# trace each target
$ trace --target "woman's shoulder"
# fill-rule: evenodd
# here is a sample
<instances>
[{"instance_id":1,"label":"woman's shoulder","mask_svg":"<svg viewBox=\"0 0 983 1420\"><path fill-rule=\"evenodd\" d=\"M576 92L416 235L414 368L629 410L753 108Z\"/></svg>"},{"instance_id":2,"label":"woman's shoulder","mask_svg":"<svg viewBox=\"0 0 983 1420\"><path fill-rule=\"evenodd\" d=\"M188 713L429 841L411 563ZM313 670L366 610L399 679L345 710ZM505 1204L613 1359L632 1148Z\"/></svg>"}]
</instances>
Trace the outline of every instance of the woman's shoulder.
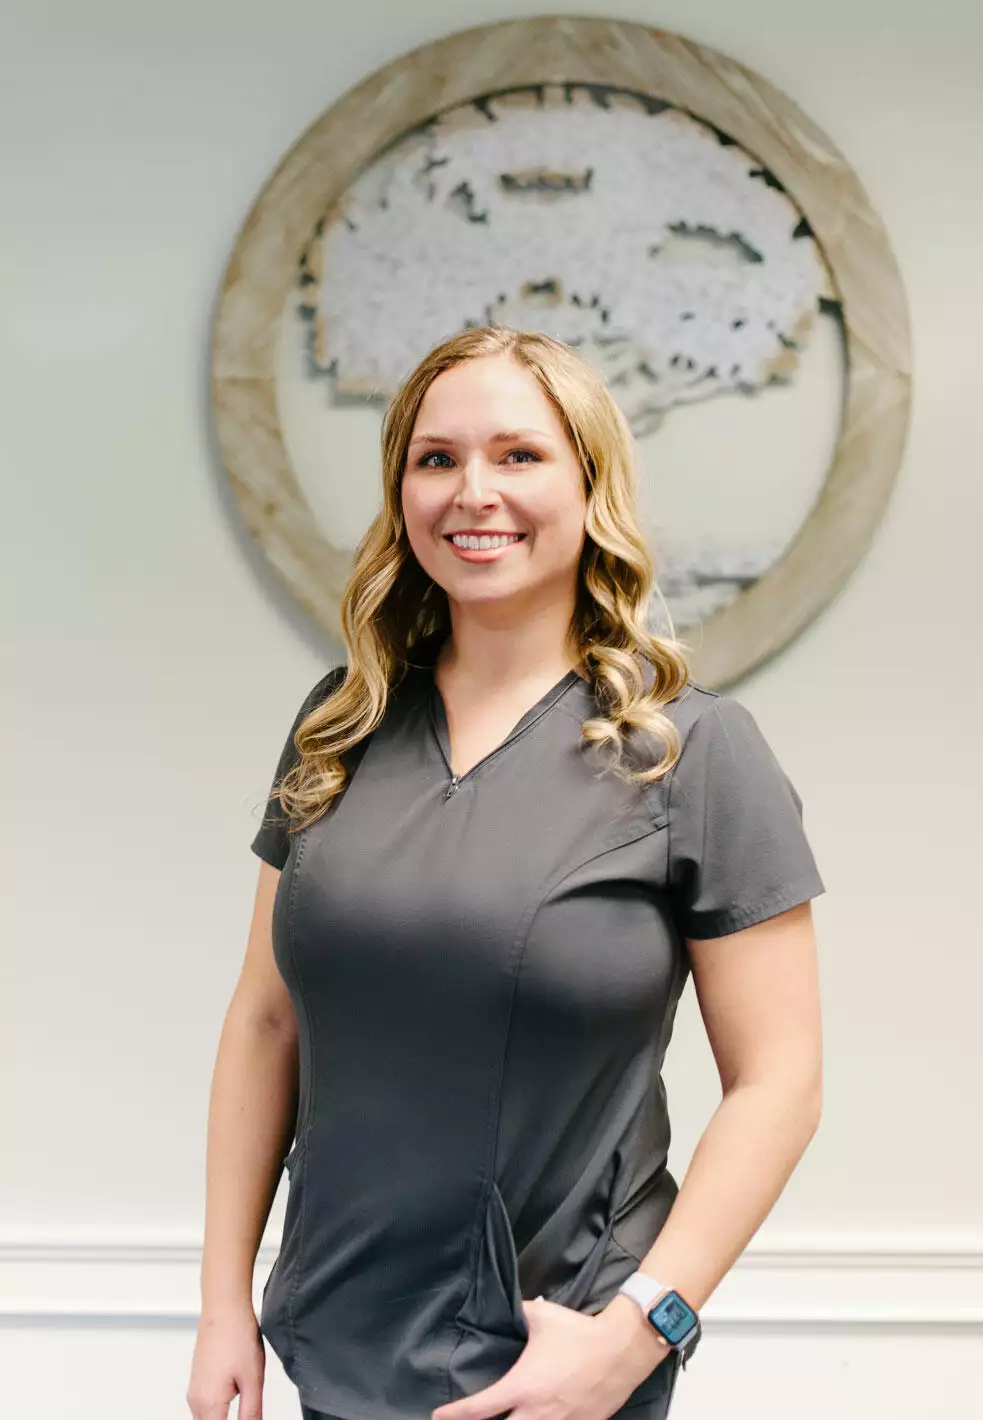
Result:
<instances>
[{"instance_id":1,"label":"woman's shoulder","mask_svg":"<svg viewBox=\"0 0 983 1420\"><path fill-rule=\"evenodd\" d=\"M745 740L763 740L763 735L751 711L735 696L727 692L714 690L691 678L677 695L660 707L663 713L673 722L681 737L684 749L691 740L709 747L719 742L737 750Z\"/></svg>"},{"instance_id":2,"label":"woman's shoulder","mask_svg":"<svg viewBox=\"0 0 983 1420\"><path fill-rule=\"evenodd\" d=\"M657 702L658 713L673 726L679 737L679 751L665 777L665 788L683 771L683 760L691 769L695 760L715 751L719 744L736 750L749 737L760 737L760 731L746 707L732 695L713 689L690 677L670 700ZM639 732L632 737L636 750L647 768L662 761L669 752L664 731L653 729Z\"/></svg>"}]
</instances>

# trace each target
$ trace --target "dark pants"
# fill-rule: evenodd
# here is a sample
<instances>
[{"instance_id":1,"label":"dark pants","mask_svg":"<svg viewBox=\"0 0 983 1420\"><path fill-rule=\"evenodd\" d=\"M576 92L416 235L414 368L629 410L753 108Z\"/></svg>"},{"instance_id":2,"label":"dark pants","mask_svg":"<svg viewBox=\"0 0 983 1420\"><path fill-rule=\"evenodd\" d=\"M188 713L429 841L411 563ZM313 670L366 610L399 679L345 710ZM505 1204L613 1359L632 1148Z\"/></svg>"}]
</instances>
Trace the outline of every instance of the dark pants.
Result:
<instances>
[{"instance_id":1,"label":"dark pants","mask_svg":"<svg viewBox=\"0 0 983 1420\"><path fill-rule=\"evenodd\" d=\"M617 1411L611 1420L666 1420L681 1366L680 1355L676 1353L660 1363L658 1370L665 1374L666 1386L648 1399L624 1406ZM336 1417L301 1404L301 1420L342 1420ZM420 1417L420 1420L429 1420L429 1414Z\"/></svg>"}]
</instances>

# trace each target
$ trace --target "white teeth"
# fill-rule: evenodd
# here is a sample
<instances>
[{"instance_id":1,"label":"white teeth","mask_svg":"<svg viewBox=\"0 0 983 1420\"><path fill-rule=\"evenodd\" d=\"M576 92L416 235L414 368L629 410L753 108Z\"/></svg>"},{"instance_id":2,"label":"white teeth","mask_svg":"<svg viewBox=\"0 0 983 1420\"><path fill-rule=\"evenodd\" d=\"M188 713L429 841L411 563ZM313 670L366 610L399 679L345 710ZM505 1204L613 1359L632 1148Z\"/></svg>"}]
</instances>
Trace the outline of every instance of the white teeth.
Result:
<instances>
[{"instance_id":1,"label":"white teeth","mask_svg":"<svg viewBox=\"0 0 983 1420\"><path fill-rule=\"evenodd\" d=\"M485 535L481 536L471 535L455 535L452 539L455 546L470 550L487 550L505 545L520 540L520 535L491 536Z\"/></svg>"}]
</instances>

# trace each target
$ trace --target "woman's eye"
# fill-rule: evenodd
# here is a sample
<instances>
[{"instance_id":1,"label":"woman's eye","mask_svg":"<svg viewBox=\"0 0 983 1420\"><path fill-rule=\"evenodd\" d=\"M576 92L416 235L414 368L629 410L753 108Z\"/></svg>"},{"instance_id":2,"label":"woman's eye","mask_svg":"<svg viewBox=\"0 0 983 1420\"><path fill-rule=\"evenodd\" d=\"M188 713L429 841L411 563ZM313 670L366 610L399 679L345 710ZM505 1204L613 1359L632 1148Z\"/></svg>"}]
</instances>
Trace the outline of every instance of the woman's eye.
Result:
<instances>
[{"instance_id":1,"label":"woman's eye","mask_svg":"<svg viewBox=\"0 0 983 1420\"><path fill-rule=\"evenodd\" d=\"M454 460L446 451L434 450L421 455L417 462L417 468L445 468L453 466ZM540 455L534 451L529 449L518 448L509 451L505 457L506 461L514 460L522 463L540 461Z\"/></svg>"}]
</instances>

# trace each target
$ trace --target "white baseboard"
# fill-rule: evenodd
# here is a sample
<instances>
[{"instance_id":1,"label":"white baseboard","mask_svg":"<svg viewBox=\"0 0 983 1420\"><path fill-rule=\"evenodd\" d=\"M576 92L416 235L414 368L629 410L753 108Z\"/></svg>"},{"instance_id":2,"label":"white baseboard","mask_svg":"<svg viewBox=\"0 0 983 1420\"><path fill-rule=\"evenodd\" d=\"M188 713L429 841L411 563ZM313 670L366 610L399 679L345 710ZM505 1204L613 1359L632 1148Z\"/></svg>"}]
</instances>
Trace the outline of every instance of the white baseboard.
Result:
<instances>
[{"instance_id":1,"label":"white baseboard","mask_svg":"<svg viewBox=\"0 0 983 1420\"><path fill-rule=\"evenodd\" d=\"M983 1236L865 1238L829 1235L750 1245L701 1311L706 1329L929 1328L956 1331L983 1329ZM192 1237L130 1232L0 1236L0 1325L196 1325L199 1305L200 1242ZM255 1278L256 1303L276 1255L276 1245L264 1244L258 1256Z\"/></svg>"}]
</instances>

